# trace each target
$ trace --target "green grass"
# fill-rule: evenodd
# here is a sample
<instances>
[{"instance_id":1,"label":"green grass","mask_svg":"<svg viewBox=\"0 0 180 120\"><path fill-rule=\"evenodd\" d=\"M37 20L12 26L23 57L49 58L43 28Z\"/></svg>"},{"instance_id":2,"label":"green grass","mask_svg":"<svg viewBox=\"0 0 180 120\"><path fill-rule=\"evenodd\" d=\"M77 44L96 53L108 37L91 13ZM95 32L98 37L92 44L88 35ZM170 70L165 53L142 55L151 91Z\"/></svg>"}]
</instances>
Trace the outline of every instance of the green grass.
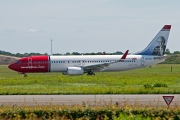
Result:
<instances>
[{"instance_id":1,"label":"green grass","mask_svg":"<svg viewBox=\"0 0 180 120\"><path fill-rule=\"evenodd\" d=\"M94 76L87 76L86 74L82 76L65 76L60 73L29 73L27 78L24 78L22 74L9 70L6 65L0 65L0 95L7 94L180 94L180 64L172 64L173 70L171 73L171 65L165 64L160 64L149 68L145 68L134 70L119 72L110 72L98 73ZM161 85L165 85L165 87L156 87L157 84ZM151 87L144 87L146 86L153 86Z\"/></svg>"}]
</instances>

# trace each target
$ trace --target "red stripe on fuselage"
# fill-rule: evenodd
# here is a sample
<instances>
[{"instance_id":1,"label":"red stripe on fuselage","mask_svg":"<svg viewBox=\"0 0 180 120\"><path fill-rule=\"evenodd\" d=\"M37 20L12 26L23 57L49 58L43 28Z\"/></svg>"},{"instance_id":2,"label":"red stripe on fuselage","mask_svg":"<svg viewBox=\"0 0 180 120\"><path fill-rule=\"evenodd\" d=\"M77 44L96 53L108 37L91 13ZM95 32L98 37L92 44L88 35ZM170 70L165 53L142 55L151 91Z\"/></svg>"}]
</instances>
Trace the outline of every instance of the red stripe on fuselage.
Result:
<instances>
[{"instance_id":1,"label":"red stripe on fuselage","mask_svg":"<svg viewBox=\"0 0 180 120\"><path fill-rule=\"evenodd\" d=\"M10 69L23 73L34 72L49 72L49 56L32 56L28 57L25 57L18 60L17 62L13 63L10 65L9 66Z\"/></svg>"}]
</instances>

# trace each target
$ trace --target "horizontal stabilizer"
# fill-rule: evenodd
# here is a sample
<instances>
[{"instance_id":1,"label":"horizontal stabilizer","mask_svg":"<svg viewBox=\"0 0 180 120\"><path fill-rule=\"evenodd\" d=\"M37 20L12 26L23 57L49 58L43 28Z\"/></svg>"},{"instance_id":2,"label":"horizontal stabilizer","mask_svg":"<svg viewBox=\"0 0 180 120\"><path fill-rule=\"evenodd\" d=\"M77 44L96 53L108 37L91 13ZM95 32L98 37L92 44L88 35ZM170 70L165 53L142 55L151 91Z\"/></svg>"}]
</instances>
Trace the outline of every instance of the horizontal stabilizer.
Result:
<instances>
[{"instance_id":1,"label":"horizontal stabilizer","mask_svg":"<svg viewBox=\"0 0 180 120\"><path fill-rule=\"evenodd\" d=\"M154 57L154 59L160 59L158 60L165 59L167 58L167 56L156 56L158 57Z\"/></svg>"}]
</instances>

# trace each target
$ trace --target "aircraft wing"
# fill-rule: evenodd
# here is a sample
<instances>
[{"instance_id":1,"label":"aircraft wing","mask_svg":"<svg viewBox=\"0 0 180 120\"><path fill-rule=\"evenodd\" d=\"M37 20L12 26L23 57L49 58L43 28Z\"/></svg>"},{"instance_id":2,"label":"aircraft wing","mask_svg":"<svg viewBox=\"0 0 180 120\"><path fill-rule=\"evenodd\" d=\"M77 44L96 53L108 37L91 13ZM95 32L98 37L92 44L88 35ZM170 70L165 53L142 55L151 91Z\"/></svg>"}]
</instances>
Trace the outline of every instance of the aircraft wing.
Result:
<instances>
[{"instance_id":1,"label":"aircraft wing","mask_svg":"<svg viewBox=\"0 0 180 120\"><path fill-rule=\"evenodd\" d=\"M108 63L104 63L100 64L102 63L93 65L85 66L83 67L85 71L90 70L98 70L102 71L107 68L108 68L110 64L116 63L122 61L124 61L125 60L127 55L128 55L128 51L130 50L127 50L119 60L112 62Z\"/></svg>"}]
</instances>

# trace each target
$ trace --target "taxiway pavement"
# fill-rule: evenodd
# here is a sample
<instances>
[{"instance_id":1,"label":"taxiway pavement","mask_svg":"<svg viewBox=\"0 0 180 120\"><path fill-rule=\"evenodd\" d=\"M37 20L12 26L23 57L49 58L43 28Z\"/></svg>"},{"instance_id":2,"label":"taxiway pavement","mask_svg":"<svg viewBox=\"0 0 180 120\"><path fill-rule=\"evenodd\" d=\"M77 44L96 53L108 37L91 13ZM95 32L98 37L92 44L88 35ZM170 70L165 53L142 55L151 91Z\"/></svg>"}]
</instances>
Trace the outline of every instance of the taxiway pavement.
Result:
<instances>
[{"instance_id":1,"label":"taxiway pavement","mask_svg":"<svg viewBox=\"0 0 180 120\"><path fill-rule=\"evenodd\" d=\"M174 98L171 104L171 106L180 106L180 94L153 94L149 95L148 94L144 95L1 95L0 98L0 105L5 105L9 106L16 105L25 105L29 106L38 105L93 105L99 105L97 106L113 104L122 105L134 105L161 106L165 106L167 105L163 98L163 96L174 96Z\"/></svg>"}]
</instances>

